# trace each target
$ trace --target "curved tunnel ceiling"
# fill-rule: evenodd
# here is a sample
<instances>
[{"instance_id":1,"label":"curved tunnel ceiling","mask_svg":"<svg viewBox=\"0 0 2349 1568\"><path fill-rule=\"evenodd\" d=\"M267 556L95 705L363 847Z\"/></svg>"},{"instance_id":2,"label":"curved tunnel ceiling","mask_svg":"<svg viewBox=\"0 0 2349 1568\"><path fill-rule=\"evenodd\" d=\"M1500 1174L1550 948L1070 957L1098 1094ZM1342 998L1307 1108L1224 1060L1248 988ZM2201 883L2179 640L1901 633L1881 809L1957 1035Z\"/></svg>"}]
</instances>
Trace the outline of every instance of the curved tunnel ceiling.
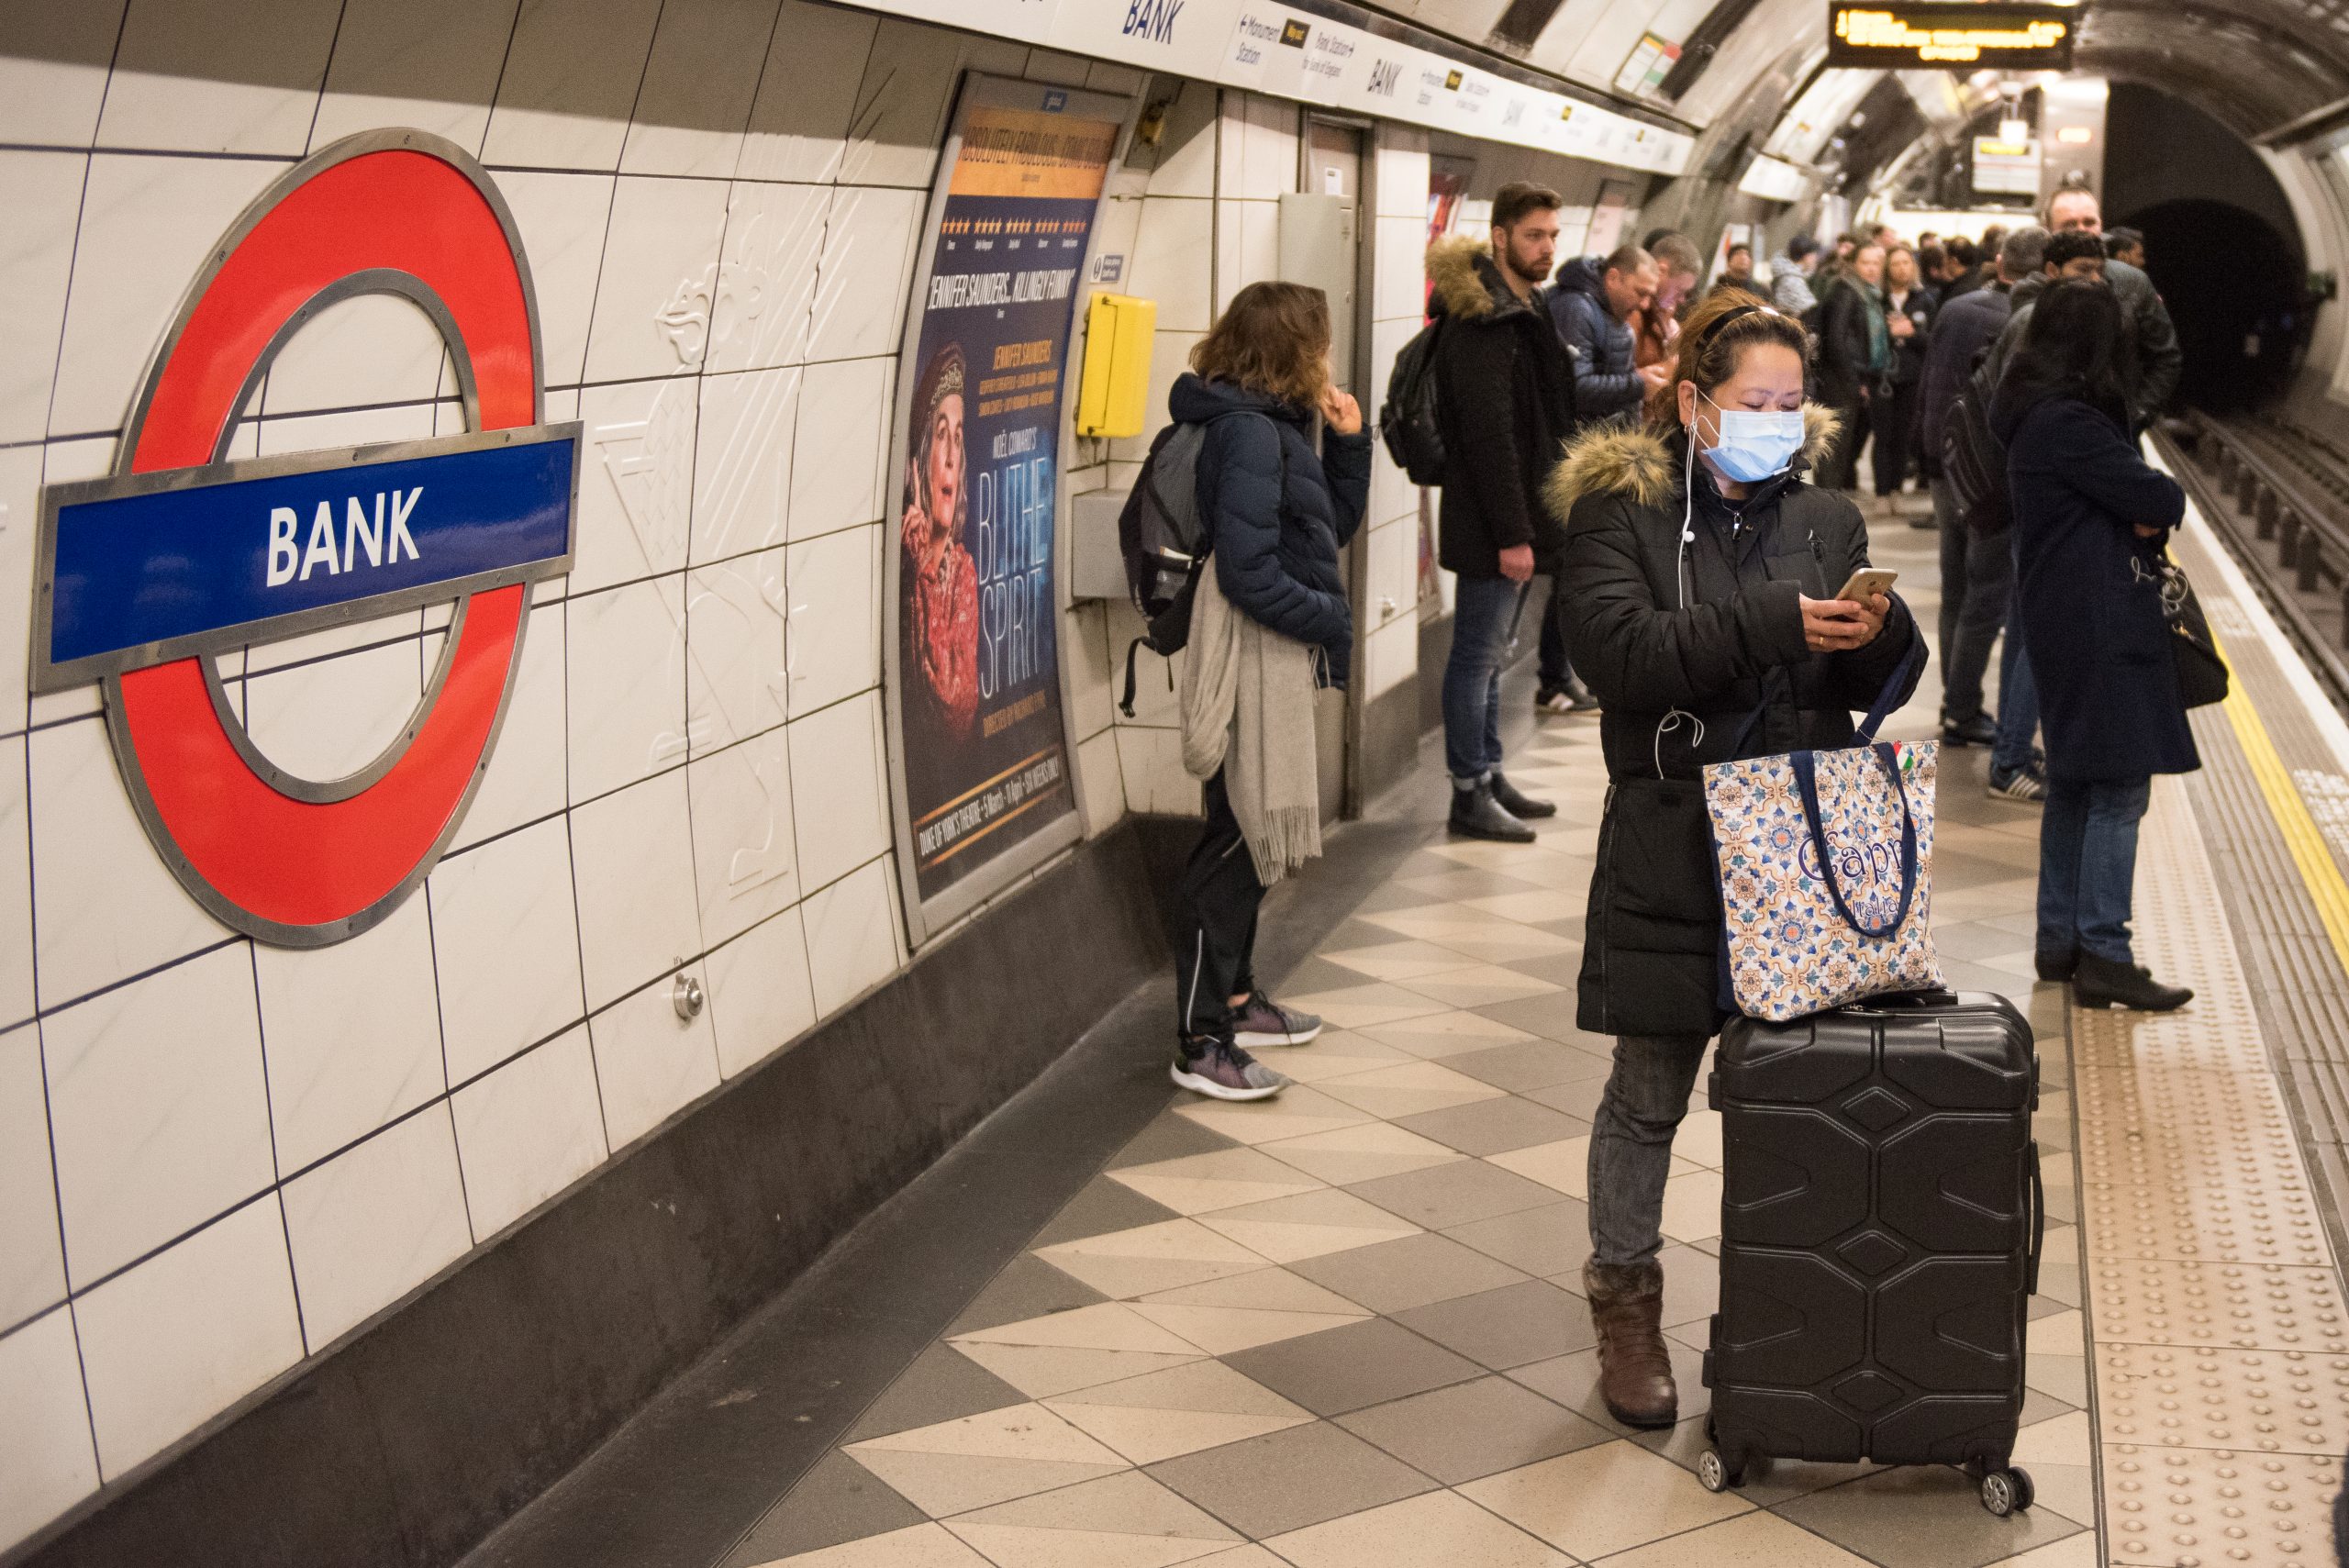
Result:
<instances>
[{"instance_id":1,"label":"curved tunnel ceiling","mask_svg":"<svg viewBox=\"0 0 2349 1568\"><path fill-rule=\"evenodd\" d=\"M2299 6L2237 0L2231 4L2143 4L2137 0L2099 0L2083 21L2076 58L2079 69L2176 94L2248 139L2349 96L2349 4L2342 0L2310 0Z\"/></svg>"}]
</instances>

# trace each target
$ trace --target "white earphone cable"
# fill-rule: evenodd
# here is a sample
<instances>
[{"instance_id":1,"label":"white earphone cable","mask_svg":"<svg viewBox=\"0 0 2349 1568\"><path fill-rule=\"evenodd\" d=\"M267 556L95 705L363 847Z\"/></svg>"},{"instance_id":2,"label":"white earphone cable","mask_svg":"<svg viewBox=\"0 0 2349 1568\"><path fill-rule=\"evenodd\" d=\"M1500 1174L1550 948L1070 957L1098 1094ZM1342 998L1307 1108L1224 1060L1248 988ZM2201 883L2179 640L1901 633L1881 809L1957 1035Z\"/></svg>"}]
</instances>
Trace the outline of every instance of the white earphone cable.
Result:
<instances>
[{"instance_id":1,"label":"white earphone cable","mask_svg":"<svg viewBox=\"0 0 2349 1568\"><path fill-rule=\"evenodd\" d=\"M1697 439L1693 412L1687 436L1686 465L1684 474L1684 514L1675 548L1675 589L1680 611L1688 608L1688 586L1686 572L1687 547L1693 540L1693 480ZM1691 732L1687 743L1692 749L1702 746L1705 731L1703 723L1697 716L1675 706L1657 725L1652 751L1658 779L1665 777L1661 753L1663 739L1666 733L1681 728L1684 720Z\"/></svg>"}]
</instances>

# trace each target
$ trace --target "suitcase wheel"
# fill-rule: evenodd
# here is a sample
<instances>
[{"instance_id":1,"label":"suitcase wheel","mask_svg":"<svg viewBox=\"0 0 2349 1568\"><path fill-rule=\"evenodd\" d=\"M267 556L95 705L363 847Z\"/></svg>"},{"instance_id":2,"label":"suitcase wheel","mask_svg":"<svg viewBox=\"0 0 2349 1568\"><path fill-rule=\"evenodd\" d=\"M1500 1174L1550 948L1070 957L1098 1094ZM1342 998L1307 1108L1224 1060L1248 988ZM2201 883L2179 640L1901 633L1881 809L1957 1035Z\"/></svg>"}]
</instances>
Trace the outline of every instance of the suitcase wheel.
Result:
<instances>
[{"instance_id":1,"label":"suitcase wheel","mask_svg":"<svg viewBox=\"0 0 2349 1568\"><path fill-rule=\"evenodd\" d=\"M2003 1518L2031 1508L2036 1493L2028 1473L2017 1467L1987 1471L1980 1480L1980 1497L1984 1507L1993 1516ZM1700 1460L1700 1481L1703 1473Z\"/></svg>"},{"instance_id":2,"label":"suitcase wheel","mask_svg":"<svg viewBox=\"0 0 2349 1568\"><path fill-rule=\"evenodd\" d=\"M1733 1465L1716 1449L1709 1446L1698 1456L1697 1475L1701 1485L1709 1492L1718 1494L1742 1485L1744 1480L1744 1469L1742 1462Z\"/></svg>"}]
</instances>

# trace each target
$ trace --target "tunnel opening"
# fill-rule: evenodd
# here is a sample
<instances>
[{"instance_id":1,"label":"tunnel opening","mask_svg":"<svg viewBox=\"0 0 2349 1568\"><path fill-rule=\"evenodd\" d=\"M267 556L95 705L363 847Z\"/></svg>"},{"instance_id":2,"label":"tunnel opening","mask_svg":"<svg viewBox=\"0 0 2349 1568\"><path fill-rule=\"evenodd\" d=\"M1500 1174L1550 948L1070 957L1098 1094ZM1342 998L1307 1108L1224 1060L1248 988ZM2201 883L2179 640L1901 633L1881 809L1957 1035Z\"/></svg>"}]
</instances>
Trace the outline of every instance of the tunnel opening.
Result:
<instances>
[{"instance_id":1,"label":"tunnel opening","mask_svg":"<svg viewBox=\"0 0 2349 1568\"><path fill-rule=\"evenodd\" d=\"M2173 199L2108 220L2108 226L2134 228L2144 234L2148 270L2170 310L2184 357L2177 402L2216 414L2248 410L2280 394L2288 384L2306 332L2305 284L2298 250L2265 217L2235 205L2209 198Z\"/></svg>"}]
</instances>

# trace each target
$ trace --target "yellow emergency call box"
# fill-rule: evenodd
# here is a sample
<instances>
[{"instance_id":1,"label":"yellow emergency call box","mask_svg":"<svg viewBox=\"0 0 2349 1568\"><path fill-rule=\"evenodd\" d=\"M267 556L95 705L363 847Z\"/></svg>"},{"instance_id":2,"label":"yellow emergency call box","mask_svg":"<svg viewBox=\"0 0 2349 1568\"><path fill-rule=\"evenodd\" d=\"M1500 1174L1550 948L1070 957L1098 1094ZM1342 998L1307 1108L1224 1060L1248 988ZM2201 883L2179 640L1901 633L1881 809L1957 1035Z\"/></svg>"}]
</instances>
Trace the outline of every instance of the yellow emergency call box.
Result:
<instances>
[{"instance_id":1,"label":"yellow emergency call box","mask_svg":"<svg viewBox=\"0 0 2349 1568\"><path fill-rule=\"evenodd\" d=\"M1133 437L1145 428L1156 310L1153 300L1098 292L1093 295L1087 311L1085 349L1074 420L1075 433L1088 437Z\"/></svg>"}]
</instances>

